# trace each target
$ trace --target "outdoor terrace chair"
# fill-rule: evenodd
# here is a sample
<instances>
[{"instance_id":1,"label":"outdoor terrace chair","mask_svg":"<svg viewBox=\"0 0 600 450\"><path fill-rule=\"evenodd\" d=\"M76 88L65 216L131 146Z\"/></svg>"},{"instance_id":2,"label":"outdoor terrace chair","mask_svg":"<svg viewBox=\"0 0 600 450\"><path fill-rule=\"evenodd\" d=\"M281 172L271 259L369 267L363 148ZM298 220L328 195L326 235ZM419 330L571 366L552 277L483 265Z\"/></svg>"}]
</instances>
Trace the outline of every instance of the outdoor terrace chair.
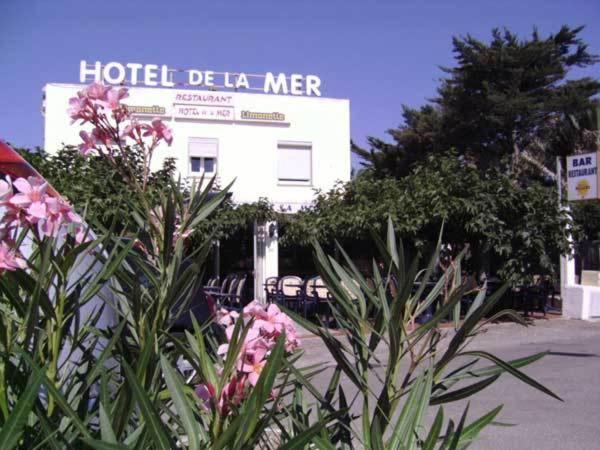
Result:
<instances>
[{"instance_id":1,"label":"outdoor terrace chair","mask_svg":"<svg viewBox=\"0 0 600 450\"><path fill-rule=\"evenodd\" d=\"M299 312L303 311L303 288L304 284L302 278L292 275L280 277L277 286L277 290L278 302L291 309L294 311Z\"/></svg>"},{"instance_id":2,"label":"outdoor terrace chair","mask_svg":"<svg viewBox=\"0 0 600 450\"><path fill-rule=\"evenodd\" d=\"M333 324L334 322L333 316L331 310L331 303L334 300L329 290L320 276L311 278L307 283L306 292L307 309L311 312L314 311L314 314L321 318L322 322L329 326Z\"/></svg>"},{"instance_id":3,"label":"outdoor terrace chair","mask_svg":"<svg viewBox=\"0 0 600 450\"><path fill-rule=\"evenodd\" d=\"M228 274L223 280L220 287L221 288L215 289L216 293L221 294L225 294L229 293L231 286L235 281L237 279L237 275L235 274Z\"/></svg>"},{"instance_id":4,"label":"outdoor terrace chair","mask_svg":"<svg viewBox=\"0 0 600 450\"><path fill-rule=\"evenodd\" d=\"M206 291L213 291L218 290L220 289L219 282L219 277L213 277L209 279L204 287L205 292Z\"/></svg>"},{"instance_id":5,"label":"outdoor terrace chair","mask_svg":"<svg viewBox=\"0 0 600 450\"><path fill-rule=\"evenodd\" d=\"M221 287L221 291L212 293L213 296L219 305L222 306L224 300L231 296L235 294L238 282L237 275L228 276L224 281Z\"/></svg>"},{"instance_id":6,"label":"outdoor terrace chair","mask_svg":"<svg viewBox=\"0 0 600 450\"><path fill-rule=\"evenodd\" d=\"M266 299L267 303L277 303L277 289L279 277L270 277L267 278L264 286L265 290Z\"/></svg>"},{"instance_id":7,"label":"outdoor terrace chair","mask_svg":"<svg viewBox=\"0 0 600 450\"><path fill-rule=\"evenodd\" d=\"M228 309L241 310L244 305L244 299L247 277L245 276L236 280L231 286L229 294L221 294L217 296L220 300L220 303Z\"/></svg>"}]
</instances>

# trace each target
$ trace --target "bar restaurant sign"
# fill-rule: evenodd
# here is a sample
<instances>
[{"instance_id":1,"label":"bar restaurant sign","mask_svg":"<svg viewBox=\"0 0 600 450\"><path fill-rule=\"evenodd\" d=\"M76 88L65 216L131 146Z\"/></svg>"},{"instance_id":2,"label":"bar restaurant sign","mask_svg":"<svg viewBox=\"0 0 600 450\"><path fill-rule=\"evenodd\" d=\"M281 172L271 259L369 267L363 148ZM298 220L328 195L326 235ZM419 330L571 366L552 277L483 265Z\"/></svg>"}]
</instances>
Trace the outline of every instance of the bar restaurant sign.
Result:
<instances>
[{"instance_id":1,"label":"bar restaurant sign","mask_svg":"<svg viewBox=\"0 0 600 450\"><path fill-rule=\"evenodd\" d=\"M598 187L599 183L598 178L598 152L567 156L567 182L568 200L573 201L581 200L598 199Z\"/></svg>"},{"instance_id":2,"label":"bar restaurant sign","mask_svg":"<svg viewBox=\"0 0 600 450\"><path fill-rule=\"evenodd\" d=\"M155 87L174 87L178 86L216 88L258 91L269 94L289 94L299 96L321 96L320 88L321 84L320 78L315 75L286 74L282 73L276 74L269 72L262 74L247 74L243 72L217 72L209 70L185 69L172 69L165 65L109 62L103 65L99 60L89 64L83 59L80 63L80 82L85 83L91 80L114 85L128 84L134 86L139 85Z\"/></svg>"}]
</instances>

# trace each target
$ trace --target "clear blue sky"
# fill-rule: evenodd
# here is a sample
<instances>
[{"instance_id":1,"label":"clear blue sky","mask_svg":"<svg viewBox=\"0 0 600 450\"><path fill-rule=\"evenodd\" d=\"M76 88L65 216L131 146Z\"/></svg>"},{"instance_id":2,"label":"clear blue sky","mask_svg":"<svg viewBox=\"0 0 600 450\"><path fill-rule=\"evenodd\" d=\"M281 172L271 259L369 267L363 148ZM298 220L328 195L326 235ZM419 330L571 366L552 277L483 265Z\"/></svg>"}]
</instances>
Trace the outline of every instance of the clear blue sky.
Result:
<instances>
[{"instance_id":1,"label":"clear blue sky","mask_svg":"<svg viewBox=\"0 0 600 450\"><path fill-rule=\"evenodd\" d=\"M221 71L312 73L321 76L323 96L351 99L351 130L353 139L363 145L368 134L385 138L385 130L397 126L401 119L401 105L419 106L434 95L441 74L438 65L452 65L451 37L468 33L487 41L493 27L507 27L526 37L536 25L542 35L557 31L562 24L587 26L582 35L594 53L600 53L600 1L596 0L413 1L403 0L363 1L356 0L202 1L155 0L53 1L1 0L0 20L0 137L18 146L32 147L43 143L43 121L40 111L42 86L48 82L78 82L79 60L154 63L177 67ZM600 78L600 65L585 74Z\"/></svg>"}]
</instances>

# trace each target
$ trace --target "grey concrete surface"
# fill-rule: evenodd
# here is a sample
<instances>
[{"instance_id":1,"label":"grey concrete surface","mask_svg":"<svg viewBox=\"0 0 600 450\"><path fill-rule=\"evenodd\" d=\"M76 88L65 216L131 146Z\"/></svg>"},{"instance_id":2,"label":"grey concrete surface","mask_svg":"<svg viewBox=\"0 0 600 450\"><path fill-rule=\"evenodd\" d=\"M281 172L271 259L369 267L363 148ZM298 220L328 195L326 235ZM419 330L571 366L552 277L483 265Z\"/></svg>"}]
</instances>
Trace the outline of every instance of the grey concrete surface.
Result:
<instances>
[{"instance_id":1,"label":"grey concrete surface","mask_svg":"<svg viewBox=\"0 0 600 450\"><path fill-rule=\"evenodd\" d=\"M564 401L558 401L505 374L492 385L471 399L469 419L473 420L501 404L505 405L496 420L515 425L510 427L491 426L485 429L479 439L470 448L476 450L559 450L600 449L600 321L592 322L555 319L551 320L536 320L535 324L526 328L512 323L490 325L484 334L477 337L471 347L490 352L506 360L513 359L548 350L552 353L522 370L559 395ZM302 332L305 352L300 365L320 362L331 364L332 360L327 350L318 339ZM465 403L457 402L444 405L445 416L458 421ZM329 380L329 371L315 378L315 382L323 392ZM430 416L436 412L431 407Z\"/></svg>"}]
</instances>

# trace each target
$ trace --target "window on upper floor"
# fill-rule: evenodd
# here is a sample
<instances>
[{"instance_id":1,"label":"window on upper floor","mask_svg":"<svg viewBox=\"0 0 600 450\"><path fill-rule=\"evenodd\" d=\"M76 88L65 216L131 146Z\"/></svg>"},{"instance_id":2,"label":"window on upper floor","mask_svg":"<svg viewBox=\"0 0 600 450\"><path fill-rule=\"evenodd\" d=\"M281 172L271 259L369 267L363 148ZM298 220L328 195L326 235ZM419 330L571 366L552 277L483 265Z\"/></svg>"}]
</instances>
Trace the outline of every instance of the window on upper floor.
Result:
<instances>
[{"instance_id":1,"label":"window on upper floor","mask_svg":"<svg viewBox=\"0 0 600 450\"><path fill-rule=\"evenodd\" d=\"M278 182L282 184L307 185L312 184L312 143L302 142L279 141L277 151L277 168Z\"/></svg>"},{"instance_id":2,"label":"window on upper floor","mask_svg":"<svg viewBox=\"0 0 600 450\"><path fill-rule=\"evenodd\" d=\"M216 174L217 170L218 146L218 139L208 138L203 138L191 137L188 142L189 174L191 176L199 176L203 175L212 176Z\"/></svg>"}]
</instances>

